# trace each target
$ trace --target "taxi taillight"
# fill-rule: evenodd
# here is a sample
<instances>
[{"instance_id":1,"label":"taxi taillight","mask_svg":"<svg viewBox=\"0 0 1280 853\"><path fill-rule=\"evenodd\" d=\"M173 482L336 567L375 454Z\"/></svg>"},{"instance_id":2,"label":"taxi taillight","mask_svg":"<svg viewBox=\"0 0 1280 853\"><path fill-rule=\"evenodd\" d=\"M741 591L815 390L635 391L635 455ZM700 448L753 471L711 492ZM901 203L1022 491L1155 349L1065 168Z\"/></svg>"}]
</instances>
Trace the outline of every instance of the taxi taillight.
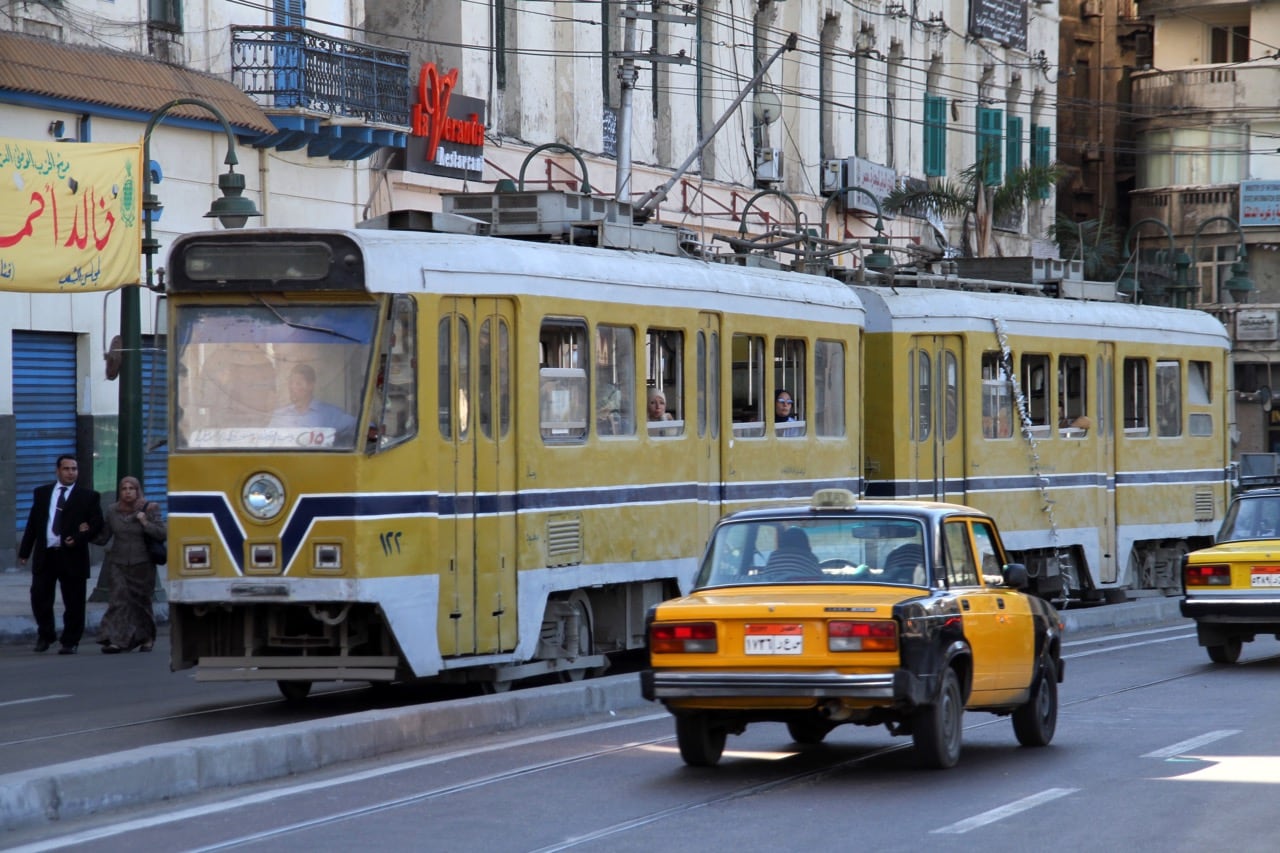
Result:
<instances>
[{"instance_id":1,"label":"taxi taillight","mask_svg":"<svg viewBox=\"0 0 1280 853\"><path fill-rule=\"evenodd\" d=\"M710 621L696 623L654 623L650 629L650 651L654 654L713 653L718 651L716 625Z\"/></svg>"},{"instance_id":2,"label":"taxi taillight","mask_svg":"<svg viewBox=\"0 0 1280 853\"><path fill-rule=\"evenodd\" d=\"M1230 568L1226 565L1197 565L1184 567L1185 583L1187 587L1200 586L1228 586L1230 582Z\"/></svg>"},{"instance_id":3,"label":"taxi taillight","mask_svg":"<svg viewBox=\"0 0 1280 853\"><path fill-rule=\"evenodd\" d=\"M831 652L868 651L892 652L898 650L897 629L896 623L892 621L830 621L828 625L828 647Z\"/></svg>"}]
</instances>

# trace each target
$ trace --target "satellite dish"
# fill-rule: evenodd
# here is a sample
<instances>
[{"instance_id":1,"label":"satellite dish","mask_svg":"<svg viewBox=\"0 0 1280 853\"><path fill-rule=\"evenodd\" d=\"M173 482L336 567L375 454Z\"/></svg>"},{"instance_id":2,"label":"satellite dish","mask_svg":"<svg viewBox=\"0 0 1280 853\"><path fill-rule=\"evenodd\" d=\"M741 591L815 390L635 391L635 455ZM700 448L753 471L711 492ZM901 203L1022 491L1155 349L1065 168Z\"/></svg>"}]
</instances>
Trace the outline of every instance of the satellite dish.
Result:
<instances>
[{"instance_id":1,"label":"satellite dish","mask_svg":"<svg viewBox=\"0 0 1280 853\"><path fill-rule=\"evenodd\" d=\"M753 118L757 125L770 125L780 116L782 104L780 99L775 93L762 91L755 96L753 103Z\"/></svg>"}]
</instances>

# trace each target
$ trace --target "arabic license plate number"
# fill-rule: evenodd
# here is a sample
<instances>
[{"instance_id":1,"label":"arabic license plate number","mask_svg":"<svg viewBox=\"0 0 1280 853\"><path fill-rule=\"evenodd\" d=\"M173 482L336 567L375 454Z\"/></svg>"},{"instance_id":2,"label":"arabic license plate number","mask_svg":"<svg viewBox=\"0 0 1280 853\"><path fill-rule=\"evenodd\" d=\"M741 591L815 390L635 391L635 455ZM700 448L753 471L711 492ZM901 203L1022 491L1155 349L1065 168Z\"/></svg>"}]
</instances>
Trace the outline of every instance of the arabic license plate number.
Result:
<instances>
[{"instance_id":1,"label":"arabic license plate number","mask_svg":"<svg viewBox=\"0 0 1280 853\"><path fill-rule=\"evenodd\" d=\"M1280 567L1255 567L1251 574L1251 587L1280 587Z\"/></svg>"},{"instance_id":2,"label":"arabic license plate number","mask_svg":"<svg viewBox=\"0 0 1280 853\"><path fill-rule=\"evenodd\" d=\"M776 624L766 624L764 625L746 625L744 650L745 654L764 655L803 655L803 629L801 625Z\"/></svg>"}]
</instances>

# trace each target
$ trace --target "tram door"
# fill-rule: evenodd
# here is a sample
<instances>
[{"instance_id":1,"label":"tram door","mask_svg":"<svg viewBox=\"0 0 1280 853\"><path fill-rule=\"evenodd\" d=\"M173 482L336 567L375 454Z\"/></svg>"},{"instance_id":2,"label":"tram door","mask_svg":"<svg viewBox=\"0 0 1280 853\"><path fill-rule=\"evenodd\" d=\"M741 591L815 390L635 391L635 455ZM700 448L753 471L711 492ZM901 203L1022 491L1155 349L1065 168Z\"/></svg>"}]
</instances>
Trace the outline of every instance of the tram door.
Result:
<instances>
[{"instance_id":1,"label":"tram door","mask_svg":"<svg viewBox=\"0 0 1280 853\"><path fill-rule=\"evenodd\" d=\"M447 572L441 579L442 621L439 639L444 655L500 652L514 649L517 640L515 474L515 438L513 420L514 307L509 300L488 297L470 298L445 299L438 328L438 386L439 434L443 442L440 513L441 547L453 549Z\"/></svg>"},{"instance_id":2,"label":"tram door","mask_svg":"<svg viewBox=\"0 0 1280 853\"><path fill-rule=\"evenodd\" d=\"M922 336L913 337L910 356L912 397L912 470L914 485L913 495L925 499L965 502L964 436L961 415L964 405L961 339L957 336Z\"/></svg>"},{"instance_id":3,"label":"tram door","mask_svg":"<svg viewBox=\"0 0 1280 853\"><path fill-rule=\"evenodd\" d=\"M702 514L699 540L704 541L722 512L721 461L722 375L720 329L720 319L716 314L700 314L695 346L696 396L696 433L698 444L698 461L699 504Z\"/></svg>"},{"instance_id":4,"label":"tram door","mask_svg":"<svg viewBox=\"0 0 1280 853\"><path fill-rule=\"evenodd\" d=\"M1096 409L1097 425L1095 443L1097 450L1097 469L1103 476L1113 480L1117 464L1116 452L1115 389L1114 384L1115 348L1113 343L1101 342L1096 359L1097 392ZM1120 560L1128 557L1118 554L1116 492L1114 487L1105 487L1094 490L1098 504L1095 516L1101 520L1098 531L1101 560L1099 567L1101 583L1114 583L1118 578Z\"/></svg>"}]
</instances>

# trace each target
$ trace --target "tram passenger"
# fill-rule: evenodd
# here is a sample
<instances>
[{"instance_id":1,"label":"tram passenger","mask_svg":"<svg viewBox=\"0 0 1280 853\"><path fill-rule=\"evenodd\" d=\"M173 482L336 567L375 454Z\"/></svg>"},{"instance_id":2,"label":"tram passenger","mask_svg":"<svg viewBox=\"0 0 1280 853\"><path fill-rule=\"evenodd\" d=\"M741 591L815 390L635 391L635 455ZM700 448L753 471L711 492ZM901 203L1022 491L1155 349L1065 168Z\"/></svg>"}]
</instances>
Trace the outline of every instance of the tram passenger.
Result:
<instances>
[{"instance_id":1,"label":"tram passenger","mask_svg":"<svg viewBox=\"0 0 1280 853\"><path fill-rule=\"evenodd\" d=\"M294 366L287 381L290 403L275 410L268 425L270 427L333 428L336 432L334 444L340 446L350 446L354 441L357 422L351 414L332 404L315 400L316 372L309 364L301 363Z\"/></svg>"},{"instance_id":2,"label":"tram passenger","mask_svg":"<svg viewBox=\"0 0 1280 853\"><path fill-rule=\"evenodd\" d=\"M672 421L673 417L666 409L666 401L665 394L659 389L654 388L649 392L647 404L647 413L649 422ZM651 423L648 429L651 435L664 436L678 435L678 430L673 427L662 428Z\"/></svg>"},{"instance_id":3,"label":"tram passenger","mask_svg":"<svg viewBox=\"0 0 1280 853\"><path fill-rule=\"evenodd\" d=\"M775 423L786 423L798 421L795 411L794 395L786 389L778 389L775 401ZM803 435L803 428L799 426L792 426L788 427L775 427L776 435L782 437Z\"/></svg>"}]
</instances>

